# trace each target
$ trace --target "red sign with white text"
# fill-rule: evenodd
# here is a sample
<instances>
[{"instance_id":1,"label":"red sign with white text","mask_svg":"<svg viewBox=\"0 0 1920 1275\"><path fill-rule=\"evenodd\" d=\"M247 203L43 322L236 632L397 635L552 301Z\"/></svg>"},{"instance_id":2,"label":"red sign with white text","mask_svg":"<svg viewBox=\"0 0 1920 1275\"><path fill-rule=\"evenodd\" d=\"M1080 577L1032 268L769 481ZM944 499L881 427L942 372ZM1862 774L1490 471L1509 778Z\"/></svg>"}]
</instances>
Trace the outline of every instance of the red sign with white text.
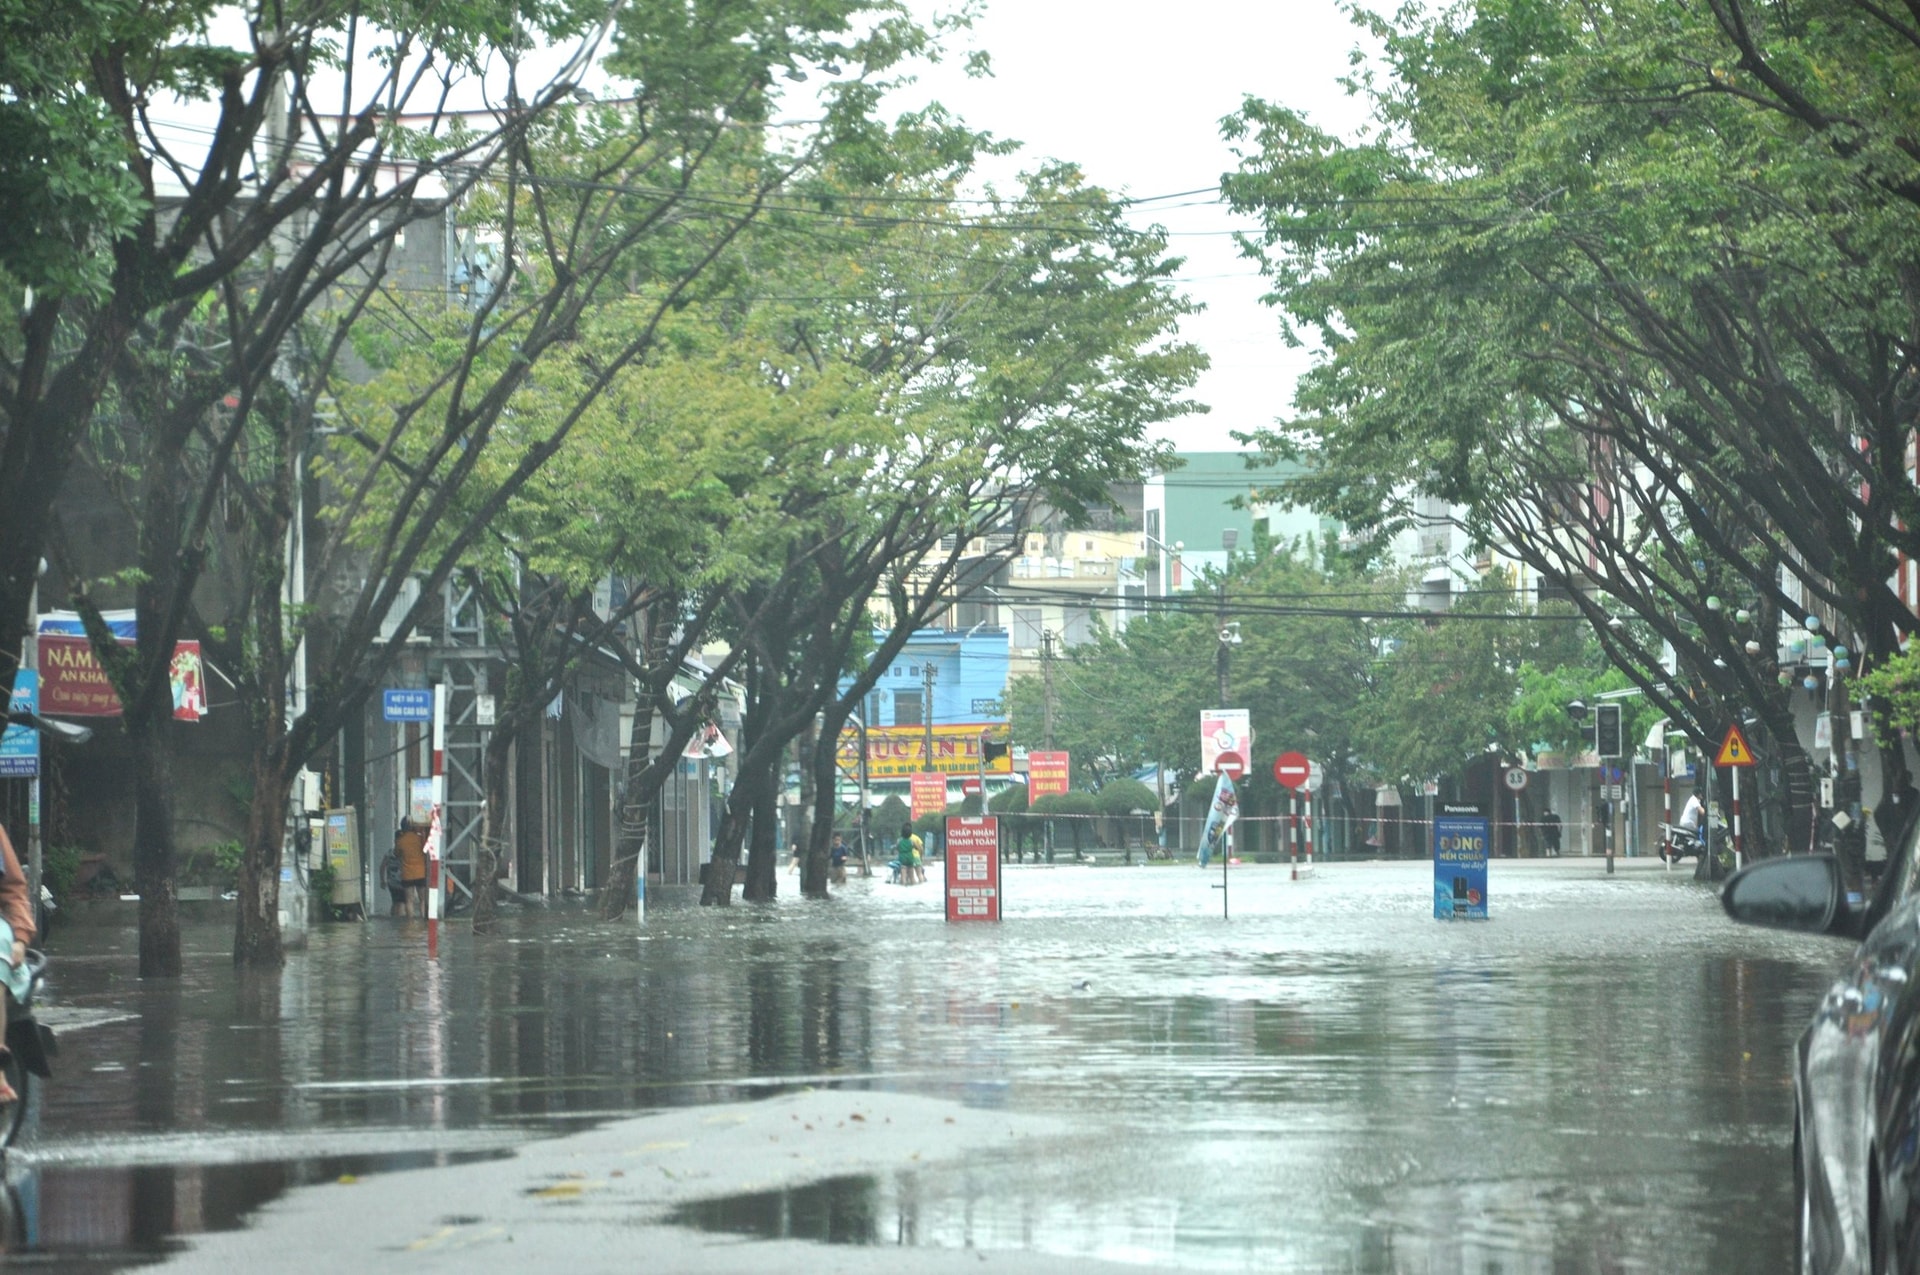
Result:
<instances>
[{"instance_id":1,"label":"red sign with white text","mask_svg":"<svg viewBox=\"0 0 1920 1275\"><path fill-rule=\"evenodd\" d=\"M951 921L1000 921L998 818L993 816L952 816L947 819L945 852L946 874L946 920Z\"/></svg>"},{"instance_id":2,"label":"red sign with white text","mask_svg":"<svg viewBox=\"0 0 1920 1275\"><path fill-rule=\"evenodd\" d=\"M910 778L910 817L916 821L928 815L936 815L945 810L947 803L947 780L943 773L915 773Z\"/></svg>"},{"instance_id":3,"label":"red sign with white text","mask_svg":"<svg viewBox=\"0 0 1920 1275\"><path fill-rule=\"evenodd\" d=\"M1070 788L1070 754L1066 751L1029 751L1028 759L1029 800L1034 800L1044 796L1067 793Z\"/></svg>"}]
</instances>

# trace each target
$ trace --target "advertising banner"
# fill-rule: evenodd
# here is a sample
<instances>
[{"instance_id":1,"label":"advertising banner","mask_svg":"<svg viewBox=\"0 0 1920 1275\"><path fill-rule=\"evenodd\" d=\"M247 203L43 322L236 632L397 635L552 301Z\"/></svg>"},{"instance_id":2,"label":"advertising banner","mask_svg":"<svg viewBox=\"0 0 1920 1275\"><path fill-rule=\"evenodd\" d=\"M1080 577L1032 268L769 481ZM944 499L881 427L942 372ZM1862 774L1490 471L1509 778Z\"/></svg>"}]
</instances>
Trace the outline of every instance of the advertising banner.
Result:
<instances>
[{"instance_id":1,"label":"advertising banner","mask_svg":"<svg viewBox=\"0 0 1920 1275\"><path fill-rule=\"evenodd\" d=\"M939 815L947 806L946 775L939 773L915 773L910 776L910 817L916 821L928 815Z\"/></svg>"},{"instance_id":2,"label":"advertising banner","mask_svg":"<svg viewBox=\"0 0 1920 1275\"><path fill-rule=\"evenodd\" d=\"M39 748L39 734L27 726L8 725L0 735L0 777L32 777L38 774ZM37 674L32 670L20 669L15 672L10 708L12 712L37 713Z\"/></svg>"},{"instance_id":3,"label":"advertising banner","mask_svg":"<svg viewBox=\"0 0 1920 1275\"><path fill-rule=\"evenodd\" d=\"M94 653L77 614L53 611L40 617L38 635L42 711L49 716L119 716L123 710L117 695ZM169 671L174 720L199 721L208 712L200 642L177 641ZM131 647L138 638L131 610L103 614L119 645Z\"/></svg>"},{"instance_id":4,"label":"advertising banner","mask_svg":"<svg viewBox=\"0 0 1920 1275\"><path fill-rule=\"evenodd\" d=\"M1216 774L1222 754L1238 756L1243 770L1253 754L1249 710L1216 709L1201 711L1201 775Z\"/></svg>"},{"instance_id":5,"label":"advertising banner","mask_svg":"<svg viewBox=\"0 0 1920 1275\"><path fill-rule=\"evenodd\" d=\"M1476 806L1445 805L1435 817L1433 830L1434 910L1435 919L1487 919L1488 902L1487 859L1490 841L1489 822Z\"/></svg>"},{"instance_id":6,"label":"advertising banner","mask_svg":"<svg viewBox=\"0 0 1920 1275\"><path fill-rule=\"evenodd\" d=\"M1224 774L1218 777L1214 795L1203 827L1200 844L1197 851L1197 860L1203 868L1207 866L1216 850L1221 849L1228 834L1238 818L1237 793L1231 777Z\"/></svg>"},{"instance_id":7,"label":"advertising banner","mask_svg":"<svg viewBox=\"0 0 1920 1275\"><path fill-rule=\"evenodd\" d=\"M1029 801L1043 796L1068 793L1070 786L1070 753L1066 751L1029 751L1028 758Z\"/></svg>"},{"instance_id":8,"label":"advertising banner","mask_svg":"<svg viewBox=\"0 0 1920 1275\"><path fill-rule=\"evenodd\" d=\"M993 816L954 816L946 820L946 920L951 921L1000 921L998 819Z\"/></svg>"},{"instance_id":9,"label":"advertising banner","mask_svg":"<svg viewBox=\"0 0 1920 1275\"><path fill-rule=\"evenodd\" d=\"M869 779L902 779L921 771L947 774L979 773L981 766L981 732L997 730L1004 736L1004 725L986 722L934 724L931 759L927 754L927 729L924 725L873 727L867 729ZM859 732L845 730L838 741L838 761L845 774L857 774L859 763ZM983 767L990 776L1011 774L1011 759L1004 753Z\"/></svg>"}]
</instances>

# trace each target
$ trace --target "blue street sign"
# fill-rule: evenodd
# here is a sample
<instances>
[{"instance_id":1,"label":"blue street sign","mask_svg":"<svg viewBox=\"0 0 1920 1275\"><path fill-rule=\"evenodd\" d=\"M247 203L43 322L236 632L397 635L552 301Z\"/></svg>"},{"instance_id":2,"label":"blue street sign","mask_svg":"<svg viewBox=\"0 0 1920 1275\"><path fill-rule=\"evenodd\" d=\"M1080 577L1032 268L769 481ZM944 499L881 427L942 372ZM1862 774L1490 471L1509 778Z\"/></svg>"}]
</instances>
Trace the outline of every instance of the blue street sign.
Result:
<instances>
[{"instance_id":1,"label":"blue street sign","mask_svg":"<svg viewBox=\"0 0 1920 1275\"><path fill-rule=\"evenodd\" d=\"M432 690L398 689L384 689L382 693L382 704L383 718L390 722L428 722L432 721L433 695Z\"/></svg>"},{"instance_id":2,"label":"blue street sign","mask_svg":"<svg viewBox=\"0 0 1920 1275\"><path fill-rule=\"evenodd\" d=\"M1490 841L1489 820L1474 807L1445 806L1435 819L1433 833L1433 858L1435 879L1434 912L1436 919L1486 919L1488 901L1487 860Z\"/></svg>"},{"instance_id":3,"label":"blue street sign","mask_svg":"<svg viewBox=\"0 0 1920 1275\"><path fill-rule=\"evenodd\" d=\"M39 733L25 726L7 725L0 737L0 777L32 777L38 774L39 756ZM10 712L37 712L37 671L21 669L15 672Z\"/></svg>"}]
</instances>

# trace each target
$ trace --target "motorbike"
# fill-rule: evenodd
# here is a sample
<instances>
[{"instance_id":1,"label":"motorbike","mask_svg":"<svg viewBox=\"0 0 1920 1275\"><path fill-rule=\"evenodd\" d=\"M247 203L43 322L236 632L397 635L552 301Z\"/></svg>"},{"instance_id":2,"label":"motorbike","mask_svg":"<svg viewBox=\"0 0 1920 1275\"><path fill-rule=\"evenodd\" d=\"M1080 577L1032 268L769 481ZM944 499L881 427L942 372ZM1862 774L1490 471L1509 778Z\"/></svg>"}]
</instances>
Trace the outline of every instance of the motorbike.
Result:
<instances>
[{"instance_id":1,"label":"motorbike","mask_svg":"<svg viewBox=\"0 0 1920 1275\"><path fill-rule=\"evenodd\" d=\"M1661 857L1671 864L1677 864L1683 859L1703 853L1705 849L1701 843L1701 832L1695 828L1683 828L1678 824L1661 824ZM1719 849L1722 836L1720 829L1709 826L1707 837L1715 849Z\"/></svg>"},{"instance_id":2,"label":"motorbike","mask_svg":"<svg viewBox=\"0 0 1920 1275\"><path fill-rule=\"evenodd\" d=\"M25 1123L33 1098L36 1077L43 1081L51 1078L50 1060L58 1053L53 1031L34 1018L33 1003L44 979L47 961L44 952L30 948L26 955L28 986L25 998L16 1000L10 992L6 994L7 1022L5 1036L8 1051L1 1069L18 1096L17 1101L0 1111L0 1155L13 1145Z\"/></svg>"}]
</instances>

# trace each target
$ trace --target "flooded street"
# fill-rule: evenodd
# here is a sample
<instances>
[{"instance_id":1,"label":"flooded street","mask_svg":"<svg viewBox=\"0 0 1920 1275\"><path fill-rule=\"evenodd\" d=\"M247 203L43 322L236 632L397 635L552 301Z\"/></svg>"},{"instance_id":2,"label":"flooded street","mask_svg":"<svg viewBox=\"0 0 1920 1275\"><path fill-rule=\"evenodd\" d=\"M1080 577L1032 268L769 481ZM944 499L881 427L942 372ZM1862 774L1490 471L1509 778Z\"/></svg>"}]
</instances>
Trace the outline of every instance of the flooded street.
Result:
<instances>
[{"instance_id":1,"label":"flooded street","mask_svg":"<svg viewBox=\"0 0 1920 1275\"><path fill-rule=\"evenodd\" d=\"M548 913L514 916L481 945L456 922L430 965L420 922L328 926L275 982L244 986L231 971L224 922L191 929L187 978L149 988L134 979L133 930L90 919L54 936L57 1013L72 1017L35 1138L12 1167L13 1247L109 1270L162 1256L194 1234L248 1225L249 1212L301 1184L506 1156L525 1143L645 1112L825 1088L915 1095L1056 1124L1045 1142L930 1159L909 1173L839 1173L789 1186L679 1201L658 1220L694 1233L1104 1258L1158 1269L1401 1272L1767 1271L1791 1266L1791 1047L1846 949L1842 943L1735 928L1690 876L1571 860L1492 865L1490 922L1433 921L1426 863L1333 865L1298 883L1276 867L1235 869L1225 922L1216 874L1178 868L1007 868L1003 925L945 925L936 883L908 889L856 878L835 900L701 910L691 894L655 899L645 928Z\"/></svg>"}]
</instances>

